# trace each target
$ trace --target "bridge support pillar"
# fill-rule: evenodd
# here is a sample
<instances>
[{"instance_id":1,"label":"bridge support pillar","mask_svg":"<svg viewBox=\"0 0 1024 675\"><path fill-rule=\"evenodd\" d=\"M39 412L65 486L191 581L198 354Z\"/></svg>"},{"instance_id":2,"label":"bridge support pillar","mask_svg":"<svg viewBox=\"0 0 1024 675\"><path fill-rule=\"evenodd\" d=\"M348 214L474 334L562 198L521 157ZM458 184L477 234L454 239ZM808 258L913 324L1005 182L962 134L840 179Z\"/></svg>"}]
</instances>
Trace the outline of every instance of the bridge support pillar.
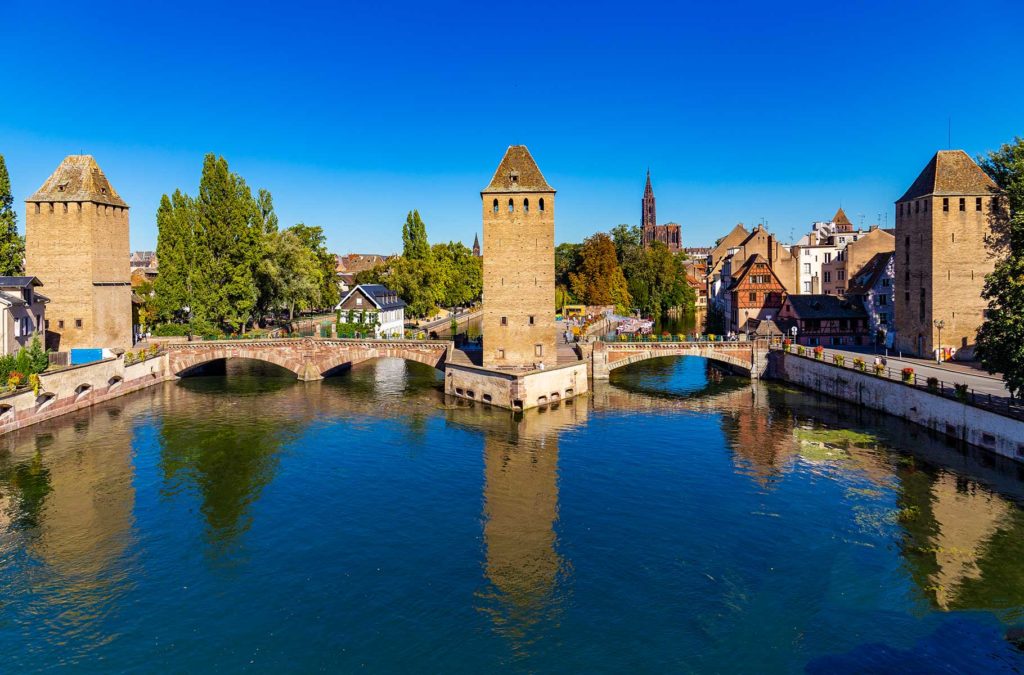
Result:
<instances>
[{"instance_id":1,"label":"bridge support pillar","mask_svg":"<svg viewBox=\"0 0 1024 675\"><path fill-rule=\"evenodd\" d=\"M592 377L595 381L600 380L608 380L610 372L609 367L607 346L603 341L598 341L593 344L592 355Z\"/></svg>"}]
</instances>

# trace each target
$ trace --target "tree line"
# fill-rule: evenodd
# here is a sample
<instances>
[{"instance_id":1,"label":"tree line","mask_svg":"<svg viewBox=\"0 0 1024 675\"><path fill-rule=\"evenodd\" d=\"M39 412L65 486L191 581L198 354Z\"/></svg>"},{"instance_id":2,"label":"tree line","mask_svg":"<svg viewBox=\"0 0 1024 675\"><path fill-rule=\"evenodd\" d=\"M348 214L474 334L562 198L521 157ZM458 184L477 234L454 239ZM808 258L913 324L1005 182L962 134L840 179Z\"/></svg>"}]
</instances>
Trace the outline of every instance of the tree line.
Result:
<instances>
[{"instance_id":1,"label":"tree line","mask_svg":"<svg viewBox=\"0 0 1024 675\"><path fill-rule=\"evenodd\" d=\"M557 246L555 252L556 308L561 309L565 304L614 305L619 313L637 311L646 316L661 316L674 307L692 312L696 298L695 293L688 283L684 253L673 254L663 242L655 242L649 247L644 246L640 226L618 225L609 233L599 232L579 243L564 243Z\"/></svg>"},{"instance_id":2,"label":"tree line","mask_svg":"<svg viewBox=\"0 0 1024 675\"><path fill-rule=\"evenodd\" d=\"M433 315L440 308L466 307L478 301L482 292L482 259L474 256L471 250L460 242L429 244L425 225L417 209L409 212L402 232L403 250L401 255L392 257L382 264L357 274L357 283L381 283L396 293L407 302L406 315L413 319Z\"/></svg>"},{"instance_id":3,"label":"tree line","mask_svg":"<svg viewBox=\"0 0 1024 675\"><path fill-rule=\"evenodd\" d=\"M225 159L209 153L205 158L197 195L193 197L178 189L172 195L163 194L156 214L159 273L153 287L155 320L178 325L199 333L218 330L243 332L273 314L286 313L290 320L297 310L334 308L340 298L335 276L335 257L328 252L322 227L300 224L281 230L269 190L259 189L254 195L242 177L232 172Z\"/></svg>"}]
</instances>

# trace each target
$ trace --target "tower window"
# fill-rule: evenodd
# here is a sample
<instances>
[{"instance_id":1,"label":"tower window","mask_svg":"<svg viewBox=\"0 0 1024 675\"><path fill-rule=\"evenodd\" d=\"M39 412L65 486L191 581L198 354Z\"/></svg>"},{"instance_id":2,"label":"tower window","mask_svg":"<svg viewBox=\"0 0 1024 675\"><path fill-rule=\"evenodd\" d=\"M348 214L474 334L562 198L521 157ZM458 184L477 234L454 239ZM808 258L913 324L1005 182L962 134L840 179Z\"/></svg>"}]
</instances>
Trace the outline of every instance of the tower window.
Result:
<instances>
[{"instance_id":1,"label":"tower window","mask_svg":"<svg viewBox=\"0 0 1024 675\"><path fill-rule=\"evenodd\" d=\"M75 319L75 328L79 328L79 329L83 327L83 320L81 319Z\"/></svg>"},{"instance_id":2,"label":"tower window","mask_svg":"<svg viewBox=\"0 0 1024 675\"><path fill-rule=\"evenodd\" d=\"M533 315L530 315L528 318L528 324L532 326L535 324L535 319Z\"/></svg>"},{"instance_id":3,"label":"tower window","mask_svg":"<svg viewBox=\"0 0 1024 675\"><path fill-rule=\"evenodd\" d=\"M543 356L543 345L541 344L535 344L535 356L539 357Z\"/></svg>"},{"instance_id":4,"label":"tower window","mask_svg":"<svg viewBox=\"0 0 1024 675\"><path fill-rule=\"evenodd\" d=\"M506 316L502 316L500 319L500 325L504 326L508 326L508 321Z\"/></svg>"},{"instance_id":5,"label":"tower window","mask_svg":"<svg viewBox=\"0 0 1024 675\"><path fill-rule=\"evenodd\" d=\"M947 198L943 198L943 209L944 213L949 211L949 199Z\"/></svg>"},{"instance_id":6,"label":"tower window","mask_svg":"<svg viewBox=\"0 0 1024 675\"><path fill-rule=\"evenodd\" d=\"M982 198L977 196L975 204L976 208L976 211L981 211L982 209Z\"/></svg>"},{"instance_id":7,"label":"tower window","mask_svg":"<svg viewBox=\"0 0 1024 675\"><path fill-rule=\"evenodd\" d=\"M493 201L493 213L497 214L499 210L499 204L497 199L495 198Z\"/></svg>"},{"instance_id":8,"label":"tower window","mask_svg":"<svg viewBox=\"0 0 1024 675\"><path fill-rule=\"evenodd\" d=\"M962 197L959 200L959 210L962 212L966 210L966 199Z\"/></svg>"},{"instance_id":9,"label":"tower window","mask_svg":"<svg viewBox=\"0 0 1024 675\"><path fill-rule=\"evenodd\" d=\"M523 207L524 213L529 213L529 200L525 198L524 197Z\"/></svg>"},{"instance_id":10,"label":"tower window","mask_svg":"<svg viewBox=\"0 0 1024 675\"><path fill-rule=\"evenodd\" d=\"M513 199L510 198L508 202L508 209L509 213L515 212L514 211L514 203Z\"/></svg>"},{"instance_id":11,"label":"tower window","mask_svg":"<svg viewBox=\"0 0 1024 675\"><path fill-rule=\"evenodd\" d=\"M65 327L65 322L63 319L59 320L58 319L57 326L58 324L58 329L64 329Z\"/></svg>"},{"instance_id":12,"label":"tower window","mask_svg":"<svg viewBox=\"0 0 1024 675\"><path fill-rule=\"evenodd\" d=\"M543 212L545 209L545 203L543 198L539 198L539 203L538 205L539 211Z\"/></svg>"}]
</instances>

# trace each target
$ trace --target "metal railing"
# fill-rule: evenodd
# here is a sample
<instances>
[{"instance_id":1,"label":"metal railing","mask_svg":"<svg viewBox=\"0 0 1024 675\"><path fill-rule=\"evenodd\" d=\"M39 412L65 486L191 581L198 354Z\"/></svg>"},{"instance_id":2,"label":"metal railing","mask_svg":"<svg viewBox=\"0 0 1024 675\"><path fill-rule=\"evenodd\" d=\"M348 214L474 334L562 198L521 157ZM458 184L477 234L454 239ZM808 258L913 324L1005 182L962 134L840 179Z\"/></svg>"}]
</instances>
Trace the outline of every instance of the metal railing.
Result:
<instances>
[{"instance_id":1,"label":"metal railing","mask_svg":"<svg viewBox=\"0 0 1024 675\"><path fill-rule=\"evenodd\" d=\"M794 344L788 349L780 344L772 344L771 349L785 352L790 355L815 361L846 370L850 370L900 383L907 386L1015 419L1024 420L1024 404L1010 396L1003 396L986 392L978 392L965 383L941 380L935 377L920 378L913 368L891 368L886 365L877 365L864 359L850 358L844 355L837 361L834 354L822 354L820 359L816 357L812 348L805 348L802 354ZM905 374L905 369L912 372Z\"/></svg>"}]
</instances>

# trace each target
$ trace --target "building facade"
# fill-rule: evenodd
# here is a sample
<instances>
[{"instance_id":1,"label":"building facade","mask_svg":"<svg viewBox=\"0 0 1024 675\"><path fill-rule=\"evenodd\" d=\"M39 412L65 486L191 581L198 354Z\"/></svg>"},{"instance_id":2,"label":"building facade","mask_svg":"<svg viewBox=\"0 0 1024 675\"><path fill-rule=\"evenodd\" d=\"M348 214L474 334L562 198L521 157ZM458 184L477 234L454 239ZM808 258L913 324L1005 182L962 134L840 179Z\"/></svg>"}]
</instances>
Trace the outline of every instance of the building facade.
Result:
<instances>
[{"instance_id":1,"label":"building facade","mask_svg":"<svg viewBox=\"0 0 1024 675\"><path fill-rule=\"evenodd\" d=\"M28 347L35 335L43 336L46 324L45 307L49 299L35 290L43 284L37 277L0 277L0 347L2 355L16 353L21 347Z\"/></svg>"},{"instance_id":2,"label":"building facade","mask_svg":"<svg viewBox=\"0 0 1024 675\"><path fill-rule=\"evenodd\" d=\"M729 320L729 329L736 332L753 332L761 322L776 320L783 304L786 292L784 286L764 257L755 253L732 275L728 292L725 313Z\"/></svg>"},{"instance_id":3,"label":"building facade","mask_svg":"<svg viewBox=\"0 0 1024 675\"><path fill-rule=\"evenodd\" d=\"M962 149L937 152L907 191L896 203L895 278L901 290L896 307L896 348L921 356L930 356L940 347L951 347L971 353L987 306L981 295L985 276L994 270L994 259L989 255L985 240L990 230L989 219L997 186Z\"/></svg>"},{"instance_id":4,"label":"building facade","mask_svg":"<svg viewBox=\"0 0 1024 675\"><path fill-rule=\"evenodd\" d=\"M787 337L793 337L792 328L797 327L796 338L797 343L809 346L833 346L869 344L867 316L859 301L843 299L834 295L815 294L788 296L779 314L779 325Z\"/></svg>"},{"instance_id":5,"label":"building facade","mask_svg":"<svg viewBox=\"0 0 1024 675\"><path fill-rule=\"evenodd\" d=\"M554 317L555 297L554 262L554 223L555 191L546 181L526 146L516 145L508 148L488 186L481 191L483 218L483 365L488 368L529 369L545 364L554 365L557 361Z\"/></svg>"},{"instance_id":6,"label":"building facade","mask_svg":"<svg viewBox=\"0 0 1024 675\"><path fill-rule=\"evenodd\" d=\"M353 323L375 323L374 338L389 337L401 337L404 333L404 310L406 303L393 291L380 284L362 284L356 286L346 293L335 309L340 311L342 321ZM348 322L350 312L353 320Z\"/></svg>"},{"instance_id":7,"label":"building facade","mask_svg":"<svg viewBox=\"0 0 1024 675\"><path fill-rule=\"evenodd\" d=\"M642 213L641 226L644 247L649 247L655 242L660 242L665 244L671 252L676 253L682 251L681 238L681 227L678 223L657 224L655 198L650 179L650 173L648 169L644 193L642 199Z\"/></svg>"},{"instance_id":8,"label":"building facade","mask_svg":"<svg viewBox=\"0 0 1024 675\"><path fill-rule=\"evenodd\" d=\"M846 293L846 298L859 300L864 308L868 321L868 336L876 344L884 344L891 347L890 339L894 332L894 311L896 294L894 264L895 252L880 252L875 255L854 274Z\"/></svg>"},{"instance_id":9,"label":"building facade","mask_svg":"<svg viewBox=\"0 0 1024 675\"><path fill-rule=\"evenodd\" d=\"M91 155L72 155L67 157L36 193L26 200L26 271L44 281L49 298L47 342L49 347L63 351L73 348L130 348L133 343L131 285L129 266L129 207L116 192Z\"/></svg>"}]
</instances>

